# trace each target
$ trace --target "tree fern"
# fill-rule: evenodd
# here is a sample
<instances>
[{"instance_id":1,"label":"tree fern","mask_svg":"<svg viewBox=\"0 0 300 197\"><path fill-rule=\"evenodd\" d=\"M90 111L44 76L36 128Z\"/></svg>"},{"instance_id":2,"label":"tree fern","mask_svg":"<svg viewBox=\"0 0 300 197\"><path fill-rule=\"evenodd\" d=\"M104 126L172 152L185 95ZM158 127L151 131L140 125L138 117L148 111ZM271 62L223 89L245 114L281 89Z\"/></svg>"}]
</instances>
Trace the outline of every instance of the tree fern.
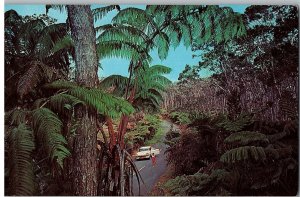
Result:
<instances>
[{"instance_id":1,"label":"tree fern","mask_svg":"<svg viewBox=\"0 0 300 197\"><path fill-rule=\"evenodd\" d=\"M64 5L56 5L52 4L54 5L46 5L46 13L47 15L50 9L59 10L61 12L66 11L66 6Z\"/></svg>"},{"instance_id":2,"label":"tree fern","mask_svg":"<svg viewBox=\"0 0 300 197\"><path fill-rule=\"evenodd\" d=\"M113 87L114 89L112 93L115 95L120 96L124 96L125 92L125 89L129 79L126 77L119 75L110 75L100 82L100 88L105 89L103 90L108 89Z\"/></svg>"},{"instance_id":3,"label":"tree fern","mask_svg":"<svg viewBox=\"0 0 300 197\"><path fill-rule=\"evenodd\" d=\"M217 125L223 128L228 131L233 131L235 132L240 131L248 125L252 123L253 121L252 116L250 115L245 114L241 114L235 119L237 120L229 120L227 117L220 121Z\"/></svg>"},{"instance_id":4,"label":"tree fern","mask_svg":"<svg viewBox=\"0 0 300 197\"><path fill-rule=\"evenodd\" d=\"M134 112L134 111L133 107L126 101L123 99L114 96L99 89L95 88L86 88L78 86L77 87L74 83L70 83L65 81L56 81L52 83L47 85L46 87L51 88L61 89L63 88L68 90L68 94L69 94L77 98L81 101L82 101L89 106L95 109L100 113L111 117L117 117L121 114L119 113L130 114Z\"/></svg>"},{"instance_id":5,"label":"tree fern","mask_svg":"<svg viewBox=\"0 0 300 197\"><path fill-rule=\"evenodd\" d=\"M80 104L85 104L82 101L75 97L71 95L67 94L57 94L55 95L50 97L49 102L48 104L49 108L53 109L53 111L59 112L63 112L65 108L66 109L70 109L74 107L75 105Z\"/></svg>"},{"instance_id":6,"label":"tree fern","mask_svg":"<svg viewBox=\"0 0 300 197\"><path fill-rule=\"evenodd\" d=\"M220 161L227 163L236 163L236 162L249 160L252 161L262 161L266 159L266 154L263 148L262 147L248 146L243 146L241 147L235 148L230 150L226 152L220 157Z\"/></svg>"},{"instance_id":7,"label":"tree fern","mask_svg":"<svg viewBox=\"0 0 300 197\"><path fill-rule=\"evenodd\" d=\"M36 187L33 165L32 154L35 147L34 142L33 134L31 130L24 124L20 124L20 125L11 131L9 138L9 156L8 154L9 160L8 166L9 170L10 190L10 195L35 195Z\"/></svg>"},{"instance_id":8,"label":"tree fern","mask_svg":"<svg viewBox=\"0 0 300 197\"><path fill-rule=\"evenodd\" d=\"M110 6L99 7L101 8L96 8L92 10L92 13L94 17L94 21L96 22L96 21L101 19L109 13L109 12L114 10L115 9L120 10L120 6L116 5L108 5Z\"/></svg>"},{"instance_id":9,"label":"tree fern","mask_svg":"<svg viewBox=\"0 0 300 197\"><path fill-rule=\"evenodd\" d=\"M214 189L215 191L217 187L222 187L222 181L231 174L225 170L221 169L216 169L218 170L213 170L211 174L210 175L202 173L196 173L192 175L186 175L178 176L174 179L171 179L164 184L164 187L168 189L172 194L173 195L187 196L194 195L213 195Z\"/></svg>"},{"instance_id":10,"label":"tree fern","mask_svg":"<svg viewBox=\"0 0 300 197\"><path fill-rule=\"evenodd\" d=\"M111 26L106 25L105 26L96 28L98 31L102 29L105 29L101 33L97 38L98 43L99 42L112 41L128 41L137 45L145 45L146 43L149 39L148 35L146 34L142 31L137 28L129 26L121 25L109 25Z\"/></svg>"},{"instance_id":11,"label":"tree fern","mask_svg":"<svg viewBox=\"0 0 300 197\"><path fill-rule=\"evenodd\" d=\"M50 51L51 56L52 55L57 52L63 49L67 49L67 48L69 49L73 47L74 45L73 46L73 41L70 35L68 34L63 37L57 40L52 47Z\"/></svg>"},{"instance_id":12,"label":"tree fern","mask_svg":"<svg viewBox=\"0 0 300 197\"><path fill-rule=\"evenodd\" d=\"M40 35L38 38L37 43L35 47L35 52L40 59L42 60L47 57L51 55L52 55L51 52L53 47L57 41L61 40L67 35L68 31L66 23L58 23L60 24L55 24L44 27L40 34Z\"/></svg>"},{"instance_id":13,"label":"tree fern","mask_svg":"<svg viewBox=\"0 0 300 197\"><path fill-rule=\"evenodd\" d=\"M156 45L158 49L158 55L161 60L167 59L165 58L167 57L170 45L169 37L163 32L162 32L158 34L154 40L154 42Z\"/></svg>"},{"instance_id":14,"label":"tree fern","mask_svg":"<svg viewBox=\"0 0 300 197\"><path fill-rule=\"evenodd\" d=\"M268 143L269 141L266 135L263 134L258 132L242 131L241 132L237 132L232 134L225 139L224 142L227 143L236 143L242 145L247 145L253 143Z\"/></svg>"},{"instance_id":15,"label":"tree fern","mask_svg":"<svg viewBox=\"0 0 300 197\"><path fill-rule=\"evenodd\" d=\"M145 11L145 10L140 9L130 7L132 8L127 8L122 10L112 19L112 23L121 24L125 24L133 26L139 28L140 30L153 29L158 29L155 24L153 20Z\"/></svg>"},{"instance_id":16,"label":"tree fern","mask_svg":"<svg viewBox=\"0 0 300 197\"><path fill-rule=\"evenodd\" d=\"M141 60L148 61L152 61L151 57L145 49L141 46L139 46L129 42L111 41L106 41L104 42L99 42L97 45L97 52L100 57L105 58L118 57L134 61L136 65L136 63Z\"/></svg>"},{"instance_id":17,"label":"tree fern","mask_svg":"<svg viewBox=\"0 0 300 197\"><path fill-rule=\"evenodd\" d=\"M62 129L62 123L61 121L56 114L47 108L40 108L33 111L33 128L35 132L36 137L44 149L50 157L52 161L57 162L62 169L63 167L63 160L70 155L70 153L66 146L67 143L64 137L61 133Z\"/></svg>"}]
</instances>

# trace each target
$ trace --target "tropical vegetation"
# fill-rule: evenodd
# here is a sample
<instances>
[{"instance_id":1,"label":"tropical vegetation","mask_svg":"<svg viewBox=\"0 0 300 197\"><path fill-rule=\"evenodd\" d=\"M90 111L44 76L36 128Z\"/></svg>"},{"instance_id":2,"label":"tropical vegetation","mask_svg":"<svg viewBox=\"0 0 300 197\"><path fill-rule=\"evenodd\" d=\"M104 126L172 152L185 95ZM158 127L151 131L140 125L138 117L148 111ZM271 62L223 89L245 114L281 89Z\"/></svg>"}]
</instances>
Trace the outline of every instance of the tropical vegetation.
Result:
<instances>
[{"instance_id":1,"label":"tropical vegetation","mask_svg":"<svg viewBox=\"0 0 300 197\"><path fill-rule=\"evenodd\" d=\"M139 146L152 144L164 141L168 148L165 154L169 165L174 168L173 177L163 185L164 194L177 195L296 195L298 183L298 66L298 12L296 6L249 6L243 14L235 13L231 8L212 5L149 5L142 9L117 5L99 6L93 9L87 5L46 5L46 12L55 8L68 17L65 23L60 23L46 14L21 17L15 10L6 10L5 18L5 195L134 195L132 182L135 175L139 185L144 182L130 153ZM167 58L171 48L177 48L181 43L186 47L192 47L194 58L199 58L199 65L186 65L176 84L166 77L172 70L172 65L157 65L152 63L154 51L162 61ZM100 80L101 61L105 58L119 58L129 61L127 76L113 74ZM161 125L163 117L181 126L181 131L172 129L165 135ZM104 19L112 10L116 13L109 24L95 26L95 22ZM203 69L210 69L213 75L204 79L198 72Z\"/></svg>"}]
</instances>

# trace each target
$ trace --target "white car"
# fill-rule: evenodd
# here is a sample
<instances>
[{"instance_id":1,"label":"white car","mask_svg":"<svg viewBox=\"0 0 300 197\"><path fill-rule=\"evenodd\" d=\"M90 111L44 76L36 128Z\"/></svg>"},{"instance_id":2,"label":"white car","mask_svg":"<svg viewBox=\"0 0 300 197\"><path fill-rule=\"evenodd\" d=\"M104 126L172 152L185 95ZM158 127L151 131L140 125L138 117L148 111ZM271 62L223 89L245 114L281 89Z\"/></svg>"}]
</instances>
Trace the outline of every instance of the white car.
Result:
<instances>
[{"instance_id":1,"label":"white car","mask_svg":"<svg viewBox=\"0 0 300 197\"><path fill-rule=\"evenodd\" d=\"M150 146L142 146L144 147L140 147L138 152L137 152L135 156L137 157L134 157L138 160L139 159L143 159L145 158L150 159L152 153L154 153L156 155L160 154L160 150L158 149L156 149Z\"/></svg>"}]
</instances>

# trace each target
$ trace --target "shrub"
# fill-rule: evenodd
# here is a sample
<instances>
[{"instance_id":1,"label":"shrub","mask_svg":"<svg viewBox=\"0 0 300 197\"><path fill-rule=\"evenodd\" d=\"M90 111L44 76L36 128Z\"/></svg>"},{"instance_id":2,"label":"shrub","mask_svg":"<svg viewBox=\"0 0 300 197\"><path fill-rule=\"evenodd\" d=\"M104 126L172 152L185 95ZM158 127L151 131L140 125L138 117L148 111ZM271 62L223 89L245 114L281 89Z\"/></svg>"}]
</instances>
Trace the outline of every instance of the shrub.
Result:
<instances>
[{"instance_id":1,"label":"shrub","mask_svg":"<svg viewBox=\"0 0 300 197\"><path fill-rule=\"evenodd\" d=\"M170 119L174 122L181 125L184 124L190 124L191 122L190 117L189 119L189 114L184 112L174 112L170 113Z\"/></svg>"}]
</instances>

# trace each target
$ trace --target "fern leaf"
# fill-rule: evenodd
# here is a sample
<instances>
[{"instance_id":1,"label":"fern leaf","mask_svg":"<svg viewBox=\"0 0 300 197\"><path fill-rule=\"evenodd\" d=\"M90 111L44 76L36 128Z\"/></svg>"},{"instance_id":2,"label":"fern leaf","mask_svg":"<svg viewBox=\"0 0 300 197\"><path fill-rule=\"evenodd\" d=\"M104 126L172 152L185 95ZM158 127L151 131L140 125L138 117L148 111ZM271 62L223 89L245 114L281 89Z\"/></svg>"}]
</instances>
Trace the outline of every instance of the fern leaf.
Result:
<instances>
[{"instance_id":1,"label":"fern leaf","mask_svg":"<svg viewBox=\"0 0 300 197\"><path fill-rule=\"evenodd\" d=\"M110 5L108 6L102 7L93 9L92 12L92 13L94 17L94 21L96 22L96 21L101 19L105 16L111 11L113 11L113 10L118 8L118 6L116 5Z\"/></svg>"},{"instance_id":2,"label":"fern leaf","mask_svg":"<svg viewBox=\"0 0 300 197\"><path fill-rule=\"evenodd\" d=\"M58 89L68 89L77 87L77 84L73 82L64 80L58 80L56 81L55 81L49 84L44 85L45 88Z\"/></svg>"},{"instance_id":3,"label":"fern leaf","mask_svg":"<svg viewBox=\"0 0 300 197\"><path fill-rule=\"evenodd\" d=\"M87 89L79 87L72 89L68 93L78 98L83 101L88 105L91 107L95 108L99 113L110 116L111 117L118 117L120 113L129 114L133 113L134 111L133 107L126 101L120 98L115 97L98 89L92 88L94 89Z\"/></svg>"},{"instance_id":4,"label":"fern leaf","mask_svg":"<svg viewBox=\"0 0 300 197\"><path fill-rule=\"evenodd\" d=\"M41 76L39 64L38 62L31 62L31 64L29 68L21 77L18 82L17 89L17 91L21 98L33 89L41 80Z\"/></svg>"},{"instance_id":5,"label":"fern leaf","mask_svg":"<svg viewBox=\"0 0 300 197\"><path fill-rule=\"evenodd\" d=\"M109 87L116 86L120 86L125 87L128 81L128 78L120 75L110 75L100 82L100 87L104 89L111 88Z\"/></svg>"},{"instance_id":6,"label":"fern leaf","mask_svg":"<svg viewBox=\"0 0 300 197\"><path fill-rule=\"evenodd\" d=\"M67 143L64 137L61 133L62 129L62 123L56 114L54 113L50 110L46 108L40 108L33 111L33 127L38 140L49 156L50 156L51 160L57 162L62 169L63 167L63 160L70 155L70 152L64 147Z\"/></svg>"},{"instance_id":7,"label":"fern leaf","mask_svg":"<svg viewBox=\"0 0 300 197\"><path fill-rule=\"evenodd\" d=\"M57 52L63 49L65 49L70 48L74 46L73 41L70 35L66 35L62 38L61 38L54 43L52 47L51 52L49 55L52 55Z\"/></svg>"},{"instance_id":8,"label":"fern leaf","mask_svg":"<svg viewBox=\"0 0 300 197\"><path fill-rule=\"evenodd\" d=\"M63 112L66 107L66 106L70 106L72 109L75 105L79 104L83 104L83 101L82 101L75 97L71 95L67 94L58 94L51 97L50 96L48 107L49 105L49 108L53 109L53 111L59 112Z\"/></svg>"},{"instance_id":9,"label":"fern leaf","mask_svg":"<svg viewBox=\"0 0 300 197\"><path fill-rule=\"evenodd\" d=\"M97 41L99 42L114 41L118 41L122 42L127 41L125 42L133 43L137 45L141 45L145 46L145 44L149 38L145 33L137 28L129 26L119 25L113 25L115 26L110 26L106 27L106 30L105 30L98 36Z\"/></svg>"},{"instance_id":10,"label":"fern leaf","mask_svg":"<svg viewBox=\"0 0 300 197\"><path fill-rule=\"evenodd\" d=\"M150 31L153 31L159 28L155 25L155 24L152 18L147 14L145 10L140 9L130 7L132 8L127 8L122 10L112 19L112 23L121 24L126 24L135 27L139 28L141 30L150 29Z\"/></svg>"},{"instance_id":11,"label":"fern leaf","mask_svg":"<svg viewBox=\"0 0 300 197\"><path fill-rule=\"evenodd\" d=\"M61 12L65 11L66 10L66 6L64 5L46 5L46 13L47 15L50 9L59 10Z\"/></svg>"},{"instance_id":12,"label":"fern leaf","mask_svg":"<svg viewBox=\"0 0 300 197\"><path fill-rule=\"evenodd\" d=\"M263 134L258 132L242 131L240 132L238 132L234 133L227 137L224 141L226 143L237 143L241 145L247 145L250 143L259 142L268 143L269 141L266 135Z\"/></svg>"},{"instance_id":13,"label":"fern leaf","mask_svg":"<svg viewBox=\"0 0 300 197\"><path fill-rule=\"evenodd\" d=\"M168 37L165 33L161 32L158 36L156 36L154 40L156 45L158 48L158 55L161 60L167 59L165 58L167 57L170 45L170 42Z\"/></svg>"},{"instance_id":14,"label":"fern leaf","mask_svg":"<svg viewBox=\"0 0 300 197\"><path fill-rule=\"evenodd\" d=\"M67 32L68 32L66 23L58 23L60 24L55 24L48 26L47 26L42 30L40 35L38 38L36 46L34 50L35 54L39 57L40 60L42 60L51 55L52 55L51 52L56 42L63 39L67 34Z\"/></svg>"},{"instance_id":15,"label":"fern leaf","mask_svg":"<svg viewBox=\"0 0 300 197\"><path fill-rule=\"evenodd\" d=\"M136 63L141 60L152 61L151 57L145 49L141 46L136 45L129 42L111 41L104 41L106 42L101 42L97 44L97 52L100 57L105 58L118 57L126 59L131 60L135 63Z\"/></svg>"},{"instance_id":16,"label":"fern leaf","mask_svg":"<svg viewBox=\"0 0 300 197\"><path fill-rule=\"evenodd\" d=\"M52 79L53 75L56 71L52 68L38 61L33 61L27 64L28 68L29 67L28 69L20 78L17 85L17 91L20 97L22 98L27 94L35 89L38 85L44 81L49 81Z\"/></svg>"},{"instance_id":17,"label":"fern leaf","mask_svg":"<svg viewBox=\"0 0 300 197\"><path fill-rule=\"evenodd\" d=\"M8 165L9 171L10 189L11 195L23 195L21 196L30 195L34 195L36 188L32 157L32 154L35 147L34 142L33 134L25 124L21 124L11 132L9 138L9 163Z\"/></svg>"},{"instance_id":18,"label":"fern leaf","mask_svg":"<svg viewBox=\"0 0 300 197\"><path fill-rule=\"evenodd\" d=\"M243 146L241 147L235 148L230 150L226 152L220 157L220 161L224 162L225 163L233 163L241 161L243 161L251 159L257 161L261 161L266 159L266 155L264 150L262 147L248 146Z\"/></svg>"},{"instance_id":19,"label":"fern leaf","mask_svg":"<svg viewBox=\"0 0 300 197\"><path fill-rule=\"evenodd\" d=\"M15 108L5 113L5 122L10 125L18 125L22 123L26 123L29 115L31 114L31 111L25 109L19 108Z\"/></svg>"}]
</instances>

